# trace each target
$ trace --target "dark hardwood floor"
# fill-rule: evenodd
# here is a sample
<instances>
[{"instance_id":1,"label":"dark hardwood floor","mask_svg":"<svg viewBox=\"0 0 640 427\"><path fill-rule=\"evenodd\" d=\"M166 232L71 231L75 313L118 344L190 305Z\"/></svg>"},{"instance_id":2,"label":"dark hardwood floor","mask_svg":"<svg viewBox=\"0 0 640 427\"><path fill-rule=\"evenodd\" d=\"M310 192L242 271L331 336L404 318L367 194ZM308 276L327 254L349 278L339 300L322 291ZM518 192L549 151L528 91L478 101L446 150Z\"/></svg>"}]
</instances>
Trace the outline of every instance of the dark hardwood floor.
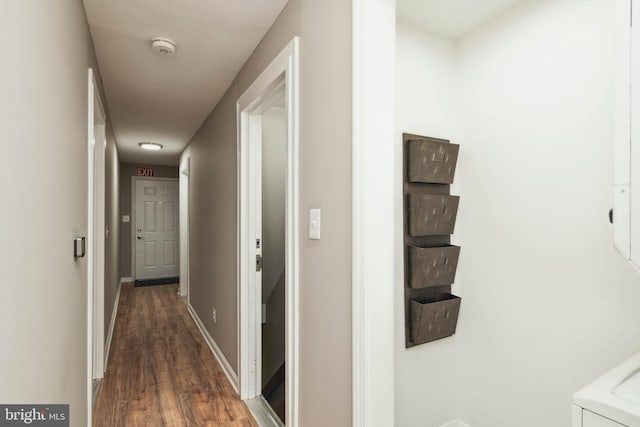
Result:
<instances>
[{"instance_id":1,"label":"dark hardwood floor","mask_svg":"<svg viewBox=\"0 0 640 427\"><path fill-rule=\"evenodd\" d=\"M116 323L106 373L99 390L93 417L93 427L189 426L258 427L248 409L234 391L189 314L185 304L177 294L177 285L148 286L135 288L129 284L122 287Z\"/></svg>"}]
</instances>

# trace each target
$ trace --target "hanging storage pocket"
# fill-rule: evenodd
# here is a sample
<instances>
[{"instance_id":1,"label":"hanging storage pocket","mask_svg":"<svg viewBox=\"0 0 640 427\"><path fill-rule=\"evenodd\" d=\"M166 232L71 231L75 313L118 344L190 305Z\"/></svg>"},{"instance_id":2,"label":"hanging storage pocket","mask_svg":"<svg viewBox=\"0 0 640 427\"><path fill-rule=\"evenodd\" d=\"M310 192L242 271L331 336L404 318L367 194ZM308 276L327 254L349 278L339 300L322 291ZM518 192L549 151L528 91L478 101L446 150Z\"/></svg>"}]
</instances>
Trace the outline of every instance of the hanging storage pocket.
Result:
<instances>
[{"instance_id":1,"label":"hanging storage pocket","mask_svg":"<svg viewBox=\"0 0 640 427\"><path fill-rule=\"evenodd\" d=\"M424 194L416 194L412 193L408 195L408 221L409 235L414 236L447 235L454 233L455 224L459 201L459 196Z\"/></svg>"},{"instance_id":2,"label":"hanging storage pocket","mask_svg":"<svg viewBox=\"0 0 640 427\"><path fill-rule=\"evenodd\" d=\"M450 336L455 334L461 299L455 295L449 294L444 294L433 299L411 299L411 338L414 344L420 344L433 341Z\"/></svg>"},{"instance_id":3,"label":"hanging storage pocket","mask_svg":"<svg viewBox=\"0 0 640 427\"><path fill-rule=\"evenodd\" d=\"M423 247L409 246L409 269L410 273L409 286L414 289L450 285L454 283L458 260L461 247L450 245L445 246L429 247Z\"/></svg>"},{"instance_id":4,"label":"hanging storage pocket","mask_svg":"<svg viewBox=\"0 0 640 427\"><path fill-rule=\"evenodd\" d=\"M411 140L408 144L408 167L407 169L409 182L420 183L450 184L453 183L459 149L459 145L444 142L440 142L425 140Z\"/></svg>"}]
</instances>

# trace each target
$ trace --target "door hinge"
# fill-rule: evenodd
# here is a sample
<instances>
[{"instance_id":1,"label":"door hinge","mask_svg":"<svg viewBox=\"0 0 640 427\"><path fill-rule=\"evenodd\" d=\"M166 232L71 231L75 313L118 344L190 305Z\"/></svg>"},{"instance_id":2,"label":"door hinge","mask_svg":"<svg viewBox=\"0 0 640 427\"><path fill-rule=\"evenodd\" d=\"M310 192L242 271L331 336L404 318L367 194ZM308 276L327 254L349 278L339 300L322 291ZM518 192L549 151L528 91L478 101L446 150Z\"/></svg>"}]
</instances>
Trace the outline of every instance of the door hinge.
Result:
<instances>
[{"instance_id":1,"label":"door hinge","mask_svg":"<svg viewBox=\"0 0 640 427\"><path fill-rule=\"evenodd\" d=\"M259 272L262 270L262 266L263 262L262 256L259 254L257 254L256 257L256 271Z\"/></svg>"}]
</instances>

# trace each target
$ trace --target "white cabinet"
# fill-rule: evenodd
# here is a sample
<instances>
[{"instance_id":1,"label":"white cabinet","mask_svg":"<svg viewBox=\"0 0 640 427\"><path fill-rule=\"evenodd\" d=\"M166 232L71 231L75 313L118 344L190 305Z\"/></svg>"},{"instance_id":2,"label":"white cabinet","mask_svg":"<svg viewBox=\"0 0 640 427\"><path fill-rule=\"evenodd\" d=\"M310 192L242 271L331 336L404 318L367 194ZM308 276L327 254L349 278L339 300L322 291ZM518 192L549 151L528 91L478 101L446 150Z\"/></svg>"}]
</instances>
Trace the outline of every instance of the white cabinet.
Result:
<instances>
[{"instance_id":1,"label":"white cabinet","mask_svg":"<svg viewBox=\"0 0 640 427\"><path fill-rule=\"evenodd\" d=\"M589 411L583 410L582 423L582 427L625 427L625 426L596 414Z\"/></svg>"}]
</instances>

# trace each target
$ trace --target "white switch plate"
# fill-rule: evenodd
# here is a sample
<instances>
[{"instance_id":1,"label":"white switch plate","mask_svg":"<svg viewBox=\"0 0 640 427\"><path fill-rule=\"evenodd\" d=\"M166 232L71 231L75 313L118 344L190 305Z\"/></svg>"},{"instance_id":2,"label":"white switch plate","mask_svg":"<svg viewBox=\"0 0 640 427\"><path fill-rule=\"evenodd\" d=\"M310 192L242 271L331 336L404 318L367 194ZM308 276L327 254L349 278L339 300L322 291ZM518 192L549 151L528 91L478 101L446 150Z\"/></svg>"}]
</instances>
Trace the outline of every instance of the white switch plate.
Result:
<instances>
[{"instance_id":1,"label":"white switch plate","mask_svg":"<svg viewBox=\"0 0 640 427\"><path fill-rule=\"evenodd\" d=\"M122 218L122 222L125 223L129 223L130 221L130 215L123 215Z\"/></svg>"},{"instance_id":2,"label":"white switch plate","mask_svg":"<svg viewBox=\"0 0 640 427\"><path fill-rule=\"evenodd\" d=\"M320 240L321 234L321 209L310 209L309 220L309 239L314 240Z\"/></svg>"}]
</instances>

